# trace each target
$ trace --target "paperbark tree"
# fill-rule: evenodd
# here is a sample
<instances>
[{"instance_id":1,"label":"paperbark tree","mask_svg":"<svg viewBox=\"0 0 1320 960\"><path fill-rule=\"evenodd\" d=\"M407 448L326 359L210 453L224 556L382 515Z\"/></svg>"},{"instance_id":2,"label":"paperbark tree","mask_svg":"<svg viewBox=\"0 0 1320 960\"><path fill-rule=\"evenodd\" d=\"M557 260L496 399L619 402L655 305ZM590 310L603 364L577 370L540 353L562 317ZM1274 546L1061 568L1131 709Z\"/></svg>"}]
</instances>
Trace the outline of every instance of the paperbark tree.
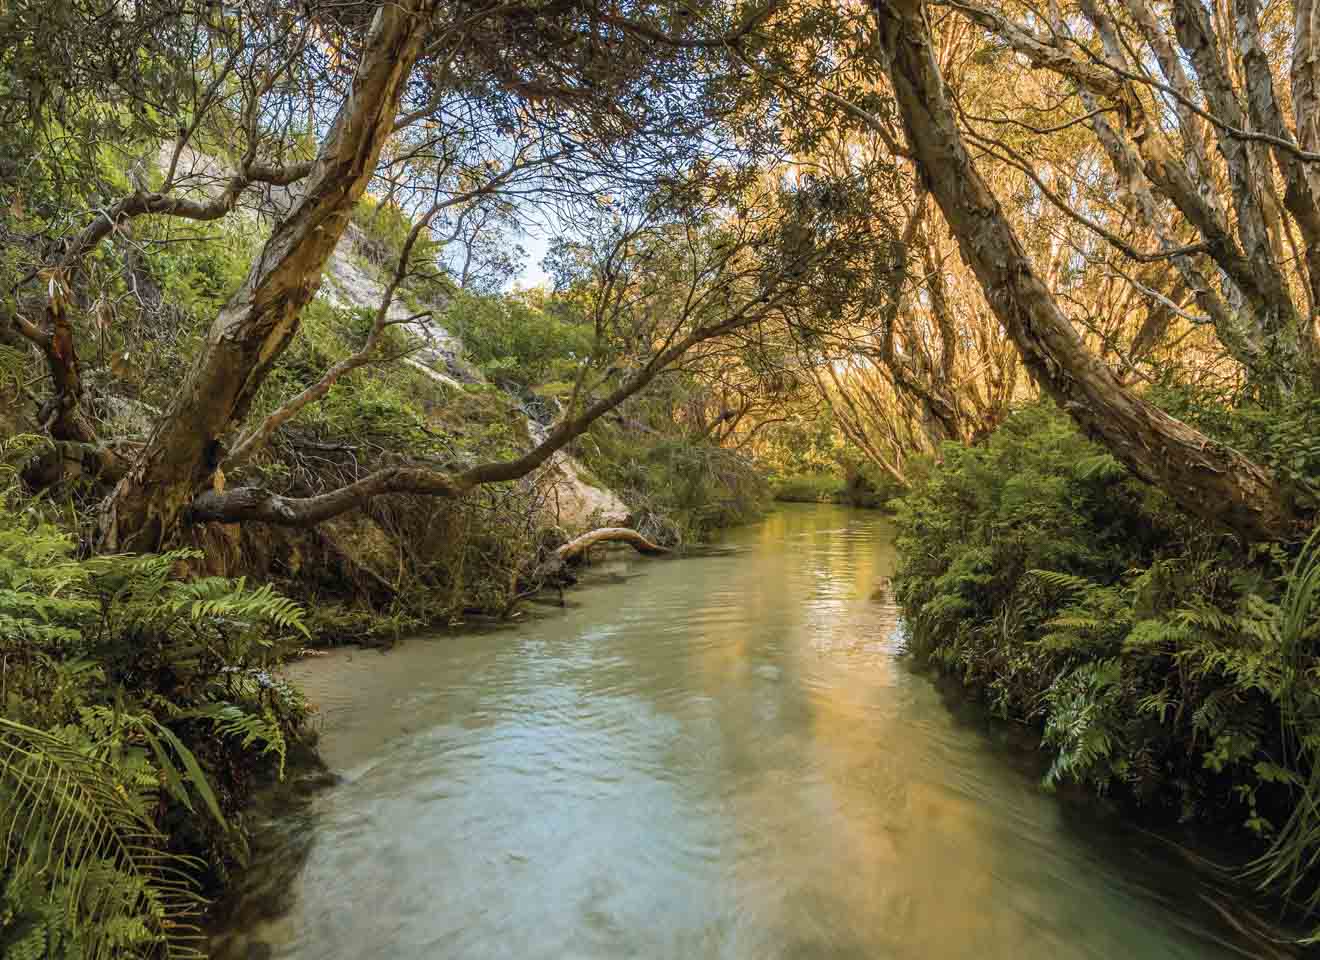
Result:
<instances>
[{"instance_id":1,"label":"paperbark tree","mask_svg":"<svg viewBox=\"0 0 1320 960\"><path fill-rule=\"evenodd\" d=\"M178 22L187 44L166 37L150 49L205 50L206 82L194 81L179 110L163 184L149 190L141 163L130 172L131 192L107 203L104 190L88 192L94 211L86 226L40 254L21 286L52 265L71 275L110 238L121 238L137 217L221 220L237 209L254 185L297 186L284 197L272 231L244 280L216 316L177 391L146 439L120 451L79 414L80 384L66 317L55 298L45 327L15 312L8 326L48 355L54 396L44 423L54 440L98 452L95 472L116 484L100 506L97 547L103 550L152 550L176 538L180 524L198 519L310 525L394 492L457 497L478 485L516 479L536 469L601 415L642 389L694 346L767 320L833 253L829 243L794 249L777 264L749 252L748 238L734 245L751 267L708 250L712 261L692 266L703 285L644 361L626 380L580 399L542 443L519 457L464 469L393 465L323 495L298 501L254 485L225 490L221 464L240 465L300 409L326 395L344 373L373 360L401 274L390 285L364 347L253 427L245 423L256 396L299 329L301 311L316 293L324 267L368 186L413 209L437 211L509 188L525 198L533 182L563 214L576 204L593 210L615 190L637 198L650 192L652 212L683 207L672 186L726 141L730 157L738 153L726 129L707 139L720 122L718 110L697 98L678 102L655 93L709 75L711 54L757 26L765 9L711 4L712 18L683 19L645 6L624 14L615 6L580 0L526 3L401 1L222 10L151 19L152 28ZM209 193L177 177L199 128L213 144L237 136L233 174L211 174ZM265 162L304 148L318 112L338 100L310 161ZM79 33L65 58L74 62L92 39ZM98 105L95 91L79 87L79 111ZM192 75L183 62L177 80L162 84L171 90ZM35 107L24 116L34 128L45 120ZM145 149L152 150L154 127L141 134ZM733 185L735 161L718 175ZM760 246L776 245L761 230Z\"/></svg>"},{"instance_id":2,"label":"paperbark tree","mask_svg":"<svg viewBox=\"0 0 1320 960\"><path fill-rule=\"evenodd\" d=\"M277 225L244 282L217 317L177 399L158 424L144 451L104 504L100 524L100 547L107 550L157 548L199 491L205 487L222 457L220 443L234 424L241 421L269 371L298 330L300 312L316 292L324 265L346 228L354 205L362 196L376 168L383 145L392 132L405 83L419 55L426 31L431 0L403 0L378 7L365 41L351 91L322 143L300 199L289 215Z\"/></svg>"},{"instance_id":3,"label":"paperbark tree","mask_svg":"<svg viewBox=\"0 0 1320 960\"><path fill-rule=\"evenodd\" d=\"M1189 512L1226 525L1250 540L1286 538L1296 532L1297 519L1291 513L1283 491L1270 472L1146 402L1122 384L1108 367L1091 353L1055 301L967 151L943 82L923 4L917 0L871 0L884 71L892 87L912 157L927 189L935 197L967 263L975 273L988 300L1036 381L1091 435L1142 478L1158 486Z\"/></svg>"},{"instance_id":4,"label":"paperbark tree","mask_svg":"<svg viewBox=\"0 0 1320 960\"><path fill-rule=\"evenodd\" d=\"M1058 74L1065 82L1058 92L1067 98L1075 90L1091 115L1089 123L1126 195L1229 352L1246 369L1258 393L1268 399L1320 384L1320 355L1316 331L1320 268L1320 154L1317 150L1314 91L1316 48L1314 0L1293 3L1295 25L1291 47L1292 124L1288 123L1262 37L1256 0L1231 2L1232 30L1194 0L1173 0L1167 27L1146 0L1105 7L1087 0L1066 11L1051 3L1047 31L1013 18L1011 8L983 6L968 0L946 0L946 4L1022 55L1033 68ZM1177 143L1164 128L1175 119ZM1195 70L1195 87L1185 65ZM1278 198L1276 177L1284 189Z\"/></svg>"}]
</instances>

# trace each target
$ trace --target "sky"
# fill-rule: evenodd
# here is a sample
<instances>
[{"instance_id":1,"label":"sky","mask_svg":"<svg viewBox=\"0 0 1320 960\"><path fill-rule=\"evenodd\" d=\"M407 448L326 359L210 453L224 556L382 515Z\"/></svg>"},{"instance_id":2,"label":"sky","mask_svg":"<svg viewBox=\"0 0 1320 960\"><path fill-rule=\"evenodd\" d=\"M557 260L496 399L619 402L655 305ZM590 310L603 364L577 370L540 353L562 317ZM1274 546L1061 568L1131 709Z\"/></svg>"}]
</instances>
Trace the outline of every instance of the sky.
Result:
<instances>
[{"instance_id":1,"label":"sky","mask_svg":"<svg viewBox=\"0 0 1320 960\"><path fill-rule=\"evenodd\" d=\"M511 280L511 286L524 289L550 283L550 276L542 269L541 262L548 252L549 238L539 231L526 231L517 240L528 253L521 272Z\"/></svg>"}]
</instances>

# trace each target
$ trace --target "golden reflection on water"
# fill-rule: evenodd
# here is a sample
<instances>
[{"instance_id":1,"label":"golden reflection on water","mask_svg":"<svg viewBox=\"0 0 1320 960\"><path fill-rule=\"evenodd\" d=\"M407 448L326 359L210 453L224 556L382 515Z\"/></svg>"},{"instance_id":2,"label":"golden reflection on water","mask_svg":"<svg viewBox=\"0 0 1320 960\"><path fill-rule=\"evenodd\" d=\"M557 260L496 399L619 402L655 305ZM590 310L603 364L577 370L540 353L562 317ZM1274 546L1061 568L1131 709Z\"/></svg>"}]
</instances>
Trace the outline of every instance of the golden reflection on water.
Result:
<instances>
[{"instance_id":1,"label":"golden reflection on water","mask_svg":"<svg viewBox=\"0 0 1320 960\"><path fill-rule=\"evenodd\" d=\"M641 575L573 593L572 607L506 631L412 641L392 653L346 652L301 665L294 672L324 707L323 754L346 781L316 800L308 817L285 832L309 843L290 883L294 908L274 921L239 920L220 943L227 957L253 949L278 957L746 958L953 958L1210 957L1239 955L1191 905L1197 880L1105 820L1070 814L986 738L983 727L959 724L931 684L898 660L900 620L884 582L895 562L887 523L876 514L831 507L791 507L728 537L731 554L678 561L610 560L607 569ZM293 863L292 848L274 843L266 863Z\"/></svg>"}]
</instances>

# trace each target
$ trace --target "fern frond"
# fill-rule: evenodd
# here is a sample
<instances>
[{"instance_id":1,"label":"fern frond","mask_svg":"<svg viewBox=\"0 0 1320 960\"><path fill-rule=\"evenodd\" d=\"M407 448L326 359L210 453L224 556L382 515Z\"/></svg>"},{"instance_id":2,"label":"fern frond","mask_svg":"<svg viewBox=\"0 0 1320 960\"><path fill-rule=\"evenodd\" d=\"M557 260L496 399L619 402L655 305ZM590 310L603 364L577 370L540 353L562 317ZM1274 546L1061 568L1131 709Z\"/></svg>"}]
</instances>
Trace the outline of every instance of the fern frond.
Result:
<instances>
[{"instance_id":1,"label":"fern frond","mask_svg":"<svg viewBox=\"0 0 1320 960\"><path fill-rule=\"evenodd\" d=\"M1095 480L1108 481L1120 479L1126 475L1126 468L1113 456L1105 451L1091 455L1083 457L1074 463L1073 472L1076 477L1083 480Z\"/></svg>"},{"instance_id":2,"label":"fern frond","mask_svg":"<svg viewBox=\"0 0 1320 960\"><path fill-rule=\"evenodd\" d=\"M165 594L166 601L175 611L186 615L194 621L205 619L233 620L250 623L258 623L309 636L301 606L295 601L279 594L268 583L254 589L248 587L244 578L233 580L215 577L208 577L189 582L171 582Z\"/></svg>"},{"instance_id":3,"label":"fern frond","mask_svg":"<svg viewBox=\"0 0 1320 960\"><path fill-rule=\"evenodd\" d=\"M261 755L273 754L278 758L280 779L284 776L287 744L280 721L266 710L260 713L249 712L232 703L215 703L186 713L185 715L210 720L221 735L237 738L245 749L258 744L262 745Z\"/></svg>"},{"instance_id":4,"label":"fern frond","mask_svg":"<svg viewBox=\"0 0 1320 960\"><path fill-rule=\"evenodd\" d=\"M122 922L148 924L148 935L165 958L203 957L198 920L204 903L187 873L198 865L194 860L164 851L161 833L138 810L111 765L84 754L57 735L0 718L0 874L38 869L49 888L60 892L65 908L62 926L83 936L83 955L94 960L112 955L109 931Z\"/></svg>"},{"instance_id":5,"label":"fern frond","mask_svg":"<svg viewBox=\"0 0 1320 960\"><path fill-rule=\"evenodd\" d=\"M1097 585L1086 578L1061 572L1039 569L1032 569L1027 571L1025 575L1034 579L1049 588L1066 593L1083 592L1093 588Z\"/></svg>"}]
</instances>

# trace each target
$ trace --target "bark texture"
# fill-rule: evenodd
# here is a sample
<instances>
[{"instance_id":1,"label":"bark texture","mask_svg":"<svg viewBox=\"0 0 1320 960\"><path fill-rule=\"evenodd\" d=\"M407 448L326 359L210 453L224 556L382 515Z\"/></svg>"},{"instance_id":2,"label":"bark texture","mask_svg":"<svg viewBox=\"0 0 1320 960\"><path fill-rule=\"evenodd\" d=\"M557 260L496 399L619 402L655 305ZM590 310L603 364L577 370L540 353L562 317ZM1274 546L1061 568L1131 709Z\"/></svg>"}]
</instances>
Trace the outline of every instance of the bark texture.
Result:
<instances>
[{"instance_id":1,"label":"bark texture","mask_svg":"<svg viewBox=\"0 0 1320 960\"><path fill-rule=\"evenodd\" d=\"M1295 520L1274 477L1260 466L1150 405L1122 385L1109 367L1091 354L1038 275L994 195L976 169L964 145L941 76L921 4L912 0L872 0L882 53L915 161L928 190L935 196L966 260L1033 377L1085 430L1142 478L1158 486L1191 513L1226 525L1249 540L1286 538L1295 531Z\"/></svg>"},{"instance_id":2,"label":"bark texture","mask_svg":"<svg viewBox=\"0 0 1320 960\"><path fill-rule=\"evenodd\" d=\"M637 531L630 528L620 527L604 527L586 533L557 548L555 555L560 562L568 562L598 544L608 542L617 542L626 543L643 555L661 555L669 553L668 549L653 542Z\"/></svg>"},{"instance_id":3,"label":"bark texture","mask_svg":"<svg viewBox=\"0 0 1320 960\"><path fill-rule=\"evenodd\" d=\"M1171 202L1200 237L1212 264L1175 257L1173 263L1227 348L1266 396L1288 395L1305 382L1320 383L1320 351L1315 334L1316 304L1320 297L1320 247L1311 231L1317 226L1320 168L1305 137L1316 136L1314 85L1316 77L1315 0L1297 0L1292 82L1297 137L1288 129L1260 46L1256 0L1228 0L1234 22L1231 39L1222 18L1192 0L1170 0L1176 45L1165 32L1147 0L1124 0L1138 34L1147 42L1167 82L1148 77L1137 52L1107 11L1092 0L1081 0L1081 10L1104 45L1104 58L1077 55L1068 25L1057 17L1051 34L1041 34L971 0L941 0L997 36L1039 68L1050 70L1076 83L1090 110L1107 100L1118 106L1116 128L1097 112L1091 124L1143 220L1151 210L1143 195L1154 191ZM1285 208L1302 231L1304 247L1296 256L1306 266L1307 305L1295 303L1287 277ZM1233 216L1226 211L1204 142L1214 143L1222 159ZM1181 142L1175 145L1162 129L1171 96ZM1273 165L1282 173L1285 195L1280 201L1273 184ZM1223 272L1224 296L1213 290L1214 266ZM1167 229L1158 217L1152 226L1163 248ZM1193 65L1198 83L1191 83L1184 61ZM1243 74L1240 91L1233 70L1238 66ZM1235 41L1239 59L1234 62L1229 40ZM1205 110L1195 105L1203 92ZM1151 85L1165 92L1153 98Z\"/></svg>"},{"instance_id":4,"label":"bark texture","mask_svg":"<svg viewBox=\"0 0 1320 960\"><path fill-rule=\"evenodd\" d=\"M157 548L169 537L196 494L210 486L216 468L223 458L221 439L245 415L266 376L298 330L300 314L317 289L325 265L374 172L382 148L393 129L402 90L421 49L430 0L402 0L379 7L364 44L352 89L321 146L298 204L275 229L243 284L220 312L176 400L160 422L143 453L107 501L100 520L101 550L148 550Z\"/></svg>"}]
</instances>

